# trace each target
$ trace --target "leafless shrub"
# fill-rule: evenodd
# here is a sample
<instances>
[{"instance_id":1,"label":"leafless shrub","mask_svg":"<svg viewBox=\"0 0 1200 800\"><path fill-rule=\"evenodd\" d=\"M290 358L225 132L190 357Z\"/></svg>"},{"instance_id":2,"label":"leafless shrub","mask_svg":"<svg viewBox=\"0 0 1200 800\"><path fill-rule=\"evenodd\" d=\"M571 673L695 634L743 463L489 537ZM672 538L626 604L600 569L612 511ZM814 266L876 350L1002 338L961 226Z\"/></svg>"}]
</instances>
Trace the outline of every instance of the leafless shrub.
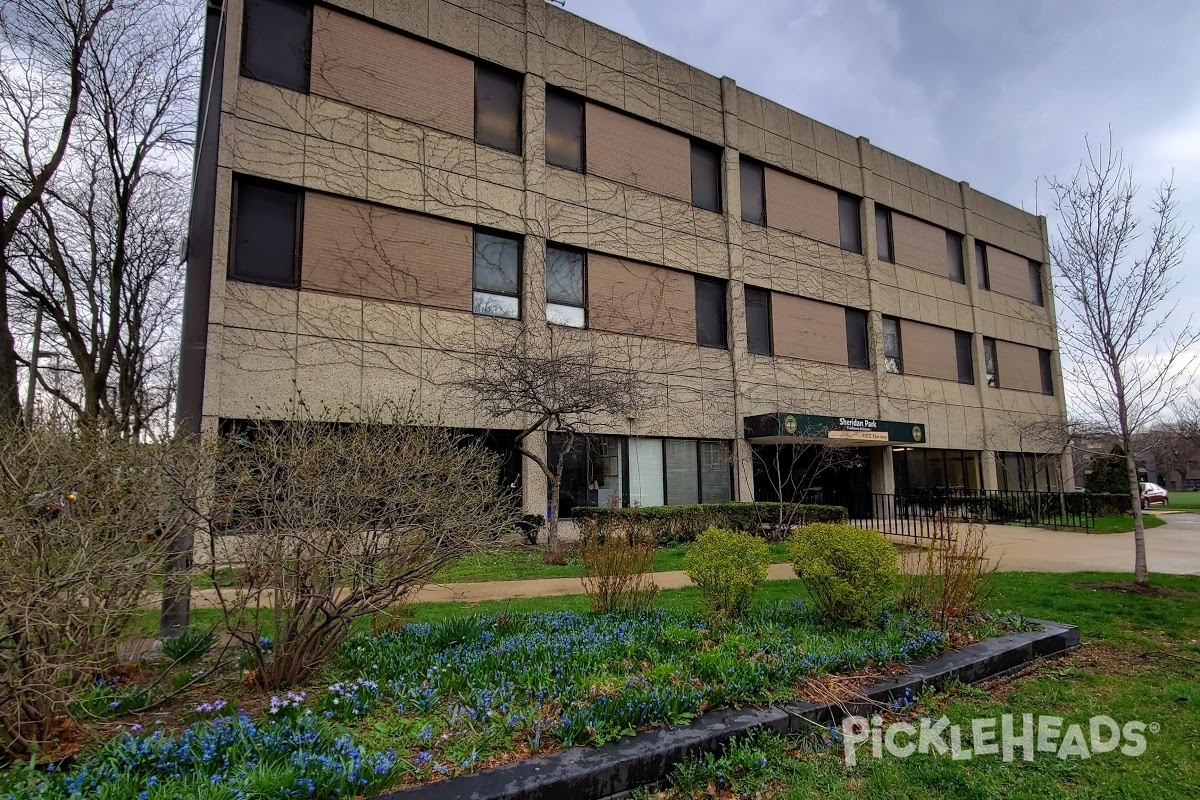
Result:
<instances>
[{"instance_id":1,"label":"leafless shrub","mask_svg":"<svg viewBox=\"0 0 1200 800\"><path fill-rule=\"evenodd\" d=\"M899 598L901 607L924 610L942 630L952 630L962 621L979 611L985 606L998 565L989 561L985 524L977 521L962 523L940 514L934 521L935 538L920 552L918 563L919 569L906 585Z\"/></svg>"},{"instance_id":2,"label":"leafless shrub","mask_svg":"<svg viewBox=\"0 0 1200 800\"><path fill-rule=\"evenodd\" d=\"M252 678L268 689L299 683L313 673L348 636L355 619L385 610L406 598L446 563L512 532L518 518L517 504L500 489L497 456L449 429L420 424L390 408L312 411L301 404L281 421L252 421L235 430L226 430L209 445L216 487L206 513L210 533L208 567L214 574L231 563L243 568L243 579L231 588L212 583L229 632L252 651L257 666ZM263 639L271 629L271 646Z\"/></svg>"},{"instance_id":3,"label":"leafless shrub","mask_svg":"<svg viewBox=\"0 0 1200 800\"><path fill-rule=\"evenodd\" d=\"M41 425L30 428L8 427L0 432L0 525L5 533L0 559L0 746L8 756L27 754L48 737L57 719L67 714L72 699L82 684L115 663L117 644L138 615L152 577L161 573L163 540L182 518L182 504L174 500L164 475L180 471L169 462L183 458L182 444L138 444L66 426Z\"/></svg>"},{"instance_id":4,"label":"leafless shrub","mask_svg":"<svg viewBox=\"0 0 1200 800\"><path fill-rule=\"evenodd\" d=\"M620 519L608 517L599 521L591 518L581 521L580 557L587 573L583 581L585 590L592 600L593 609L600 613L649 607L658 590L651 577L656 551L655 536L650 526L636 513Z\"/></svg>"}]
</instances>

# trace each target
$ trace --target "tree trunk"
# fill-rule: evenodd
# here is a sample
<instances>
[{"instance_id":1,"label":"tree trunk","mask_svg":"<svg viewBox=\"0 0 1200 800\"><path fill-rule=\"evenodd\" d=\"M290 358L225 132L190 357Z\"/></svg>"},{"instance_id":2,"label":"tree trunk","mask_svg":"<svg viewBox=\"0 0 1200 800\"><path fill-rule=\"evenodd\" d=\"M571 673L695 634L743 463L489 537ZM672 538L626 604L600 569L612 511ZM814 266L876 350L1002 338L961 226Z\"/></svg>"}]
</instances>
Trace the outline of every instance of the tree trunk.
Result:
<instances>
[{"instance_id":1,"label":"tree trunk","mask_svg":"<svg viewBox=\"0 0 1200 800\"><path fill-rule=\"evenodd\" d=\"M1134 582L1140 586L1149 586L1145 541L1145 531L1141 503L1141 494L1136 466L1129 437L1125 437L1126 463L1130 489L1134 526L1135 557Z\"/></svg>"}]
</instances>

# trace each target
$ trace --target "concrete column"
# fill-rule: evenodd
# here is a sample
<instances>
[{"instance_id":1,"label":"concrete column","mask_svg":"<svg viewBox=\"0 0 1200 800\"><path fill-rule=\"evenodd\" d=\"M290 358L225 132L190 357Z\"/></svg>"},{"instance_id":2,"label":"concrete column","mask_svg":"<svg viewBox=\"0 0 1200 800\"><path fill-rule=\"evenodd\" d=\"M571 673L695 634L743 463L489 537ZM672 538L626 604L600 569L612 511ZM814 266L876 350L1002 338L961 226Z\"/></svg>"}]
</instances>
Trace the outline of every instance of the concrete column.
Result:
<instances>
[{"instance_id":1,"label":"concrete column","mask_svg":"<svg viewBox=\"0 0 1200 800\"><path fill-rule=\"evenodd\" d=\"M733 455L734 461L733 466L734 470L733 475L734 482L733 491L733 498L738 501L745 502L754 502L753 458L751 445L743 438L739 437L734 441Z\"/></svg>"},{"instance_id":2,"label":"concrete column","mask_svg":"<svg viewBox=\"0 0 1200 800\"><path fill-rule=\"evenodd\" d=\"M896 488L893 461L893 446L870 448L870 469L871 489L873 493L894 494Z\"/></svg>"},{"instance_id":3,"label":"concrete column","mask_svg":"<svg viewBox=\"0 0 1200 800\"><path fill-rule=\"evenodd\" d=\"M524 513L547 515L548 502L547 481L543 472L532 459L522 456L521 461L521 472L523 503L523 509ZM539 454L542 458L546 458L546 442L547 438L545 432L540 431L531 435L527 441L527 447Z\"/></svg>"},{"instance_id":4,"label":"concrete column","mask_svg":"<svg viewBox=\"0 0 1200 800\"><path fill-rule=\"evenodd\" d=\"M997 479L996 460L995 452L989 449L986 449L981 452L981 458L980 465L982 473L982 485L985 490L996 490L999 488Z\"/></svg>"}]
</instances>

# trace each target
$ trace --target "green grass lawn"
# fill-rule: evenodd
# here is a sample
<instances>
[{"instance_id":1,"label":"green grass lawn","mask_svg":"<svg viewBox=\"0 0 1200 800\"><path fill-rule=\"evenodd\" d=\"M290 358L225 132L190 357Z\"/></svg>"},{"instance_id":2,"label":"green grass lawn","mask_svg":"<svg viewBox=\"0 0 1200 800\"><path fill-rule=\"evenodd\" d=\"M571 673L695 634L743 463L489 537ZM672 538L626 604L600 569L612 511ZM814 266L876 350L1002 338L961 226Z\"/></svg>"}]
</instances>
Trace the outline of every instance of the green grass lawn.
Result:
<instances>
[{"instance_id":1,"label":"green grass lawn","mask_svg":"<svg viewBox=\"0 0 1200 800\"><path fill-rule=\"evenodd\" d=\"M1200 509L1200 492L1190 491L1173 491L1169 493L1169 508L1180 509Z\"/></svg>"},{"instance_id":2,"label":"green grass lawn","mask_svg":"<svg viewBox=\"0 0 1200 800\"><path fill-rule=\"evenodd\" d=\"M840 746L830 746L816 737L794 741L765 736L732 747L721 758L684 764L672 774L668 788L660 792L643 792L640 797L670 799L709 796L709 786L721 797L745 796L790 800L819 796L839 798L899 797L906 798L1196 798L1200 791L1200 577L1154 575L1153 584L1175 592L1177 596L1151 597L1085 587L1090 584L1128 581L1128 575L1100 573L1068 574L1000 573L990 603L995 607L1079 625L1085 642L1080 653L1040 664L1023 677L920 696L913 707L885 715L888 721L946 716L959 725L977 717L996 718L1003 714L1047 714L1085 725L1092 716L1104 713L1121 723L1132 720L1159 724L1161 733L1147 735L1147 751L1137 758L1115 753L1092 753L1092 758L1061 760L1053 753L1037 753L1033 761L1004 762L999 756L980 756L968 761L953 761L950 756L922 755L874 760L866 748L854 769L844 766Z\"/></svg>"},{"instance_id":3,"label":"green grass lawn","mask_svg":"<svg viewBox=\"0 0 1200 800\"><path fill-rule=\"evenodd\" d=\"M584 576L584 568L579 559L577 548L569 544L567 548L567 563L562 565L546 564L545 559L546 547L521 545L498 548L492 551L469 554L435 574L434 581L438 583L478 582L571 577ZM691 544L677 544L658 548L652 571L658 572L684 570L684 558ZM772 562L784 563L788 557L788 544L784 542L770 543Z\"/></svg>"},{"instance_id":4,"label":"green grass lawn","mask_svg":"<svg viewBox=\"0 0 1200 800\"><path fill-rule=\"evenodd\" d=\"M1096 517L1094 527L1091 532L1096 533L1124 533L1133 531L1133 516L1113 516L1111 517ZM1143 524L1146 529L1151 529L1167 524L1164 520L1151 514L1143 514Z\"/></svg>"}]
</instances>

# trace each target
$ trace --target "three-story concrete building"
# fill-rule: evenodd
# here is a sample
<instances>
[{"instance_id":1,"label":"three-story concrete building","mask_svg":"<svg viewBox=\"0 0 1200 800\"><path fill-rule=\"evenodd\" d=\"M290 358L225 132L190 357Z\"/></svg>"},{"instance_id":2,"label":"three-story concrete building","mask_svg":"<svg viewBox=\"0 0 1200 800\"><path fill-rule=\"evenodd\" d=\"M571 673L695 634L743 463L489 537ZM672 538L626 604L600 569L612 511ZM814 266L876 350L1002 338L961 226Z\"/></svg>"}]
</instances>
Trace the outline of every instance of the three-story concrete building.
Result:
<instances>
[{"instance_id":1,"label":"three-story concrete building","mask_svg":"<svg viewBox=\"0 0 1200 800\"><path fill-rule=\"evenodd\" d=\"M209 0L195 189L190 233L180 412L199 428L283 411L297 397L338 407L387 400L413 406L427 420L480 432L502 450L522 420L489 418L454 381L473 345L502 338L517 328L620 354L646 379L650 401L623 419L600 419L569 461L563 503L663 504L790 496L773 467L783 451L788 473L802 473L818 443L852 449L859 457L821 475L823 488L883 492L928 488L1049 488L1059 476L1031 431L1065 416L1049 278L1046 221L803 115L539 0ZM539 473L516 461L528 511L544 510L547 488ZM539 446L557 447L553 432Z\"/></svg>"}]
</instances>

